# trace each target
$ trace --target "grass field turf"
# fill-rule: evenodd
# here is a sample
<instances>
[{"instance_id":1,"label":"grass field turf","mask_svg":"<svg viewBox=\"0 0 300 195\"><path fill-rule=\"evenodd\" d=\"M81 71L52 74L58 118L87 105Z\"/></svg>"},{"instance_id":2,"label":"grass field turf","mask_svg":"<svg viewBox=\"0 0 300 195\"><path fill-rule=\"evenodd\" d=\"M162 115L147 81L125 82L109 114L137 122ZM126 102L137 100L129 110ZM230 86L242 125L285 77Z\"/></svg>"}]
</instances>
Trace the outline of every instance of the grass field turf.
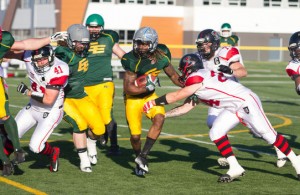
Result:
<instances>
[{"instance_id":1,"label":"grass field turf","mask_svg":"<svg viewBox=\"0 0 300 195\"><path fill-rule=\"evenodd\" d=\"M241 165L246 169L246 176L228 184L217 183L217 178L228 170L219 167L216 160L220 157L216 147L208 138L208 130L206 123L207 107L202 105L199 106L186 115L178 118L167 119L161 135L149 155L149 174L144 178L138 177L133 174L134 165L134 157L129 140L129 132L126 124L122 94L122 80L116 80L116 93L114 109L114 114L118 124L119 144L123 155L116 157L109 157L105 156L107 148L99 147L98 154L98 164L93 167L93 173L84 173L79 170L79 159L72 142L71 129L67 123L63 121L50 137L51 144L61 147L60 166L59 173L50 173L48 169L48 159L29 152L28 144L31 133L30 131L21 140L22 145L29 154L25 163L21 164L14 175L7 177L0 177L0 194L146 194L290 194L299 194L300 184L296 179L296 174L289 161L283 168L277 168L275 152L272 147L262 140L252 137L244 126L240 125L230 132L229 138L234 148L234 152ZM285 63L269 63L245 62L248 72L248 77L241 80L244 85L250 88L260 96L265 111L276 130L285 135L296 153L300 154L299 134L300 119L299 108L300 100L294 89L294 83L287 76L285 72ZM16 93L16 86L21 81L28 83L27 78L8 78L11 111L14 116L28 102L28 98ZM159 95L176 89L162 72L160 78L162 87L156 89ZM144 117L143 122L143 137L144 139L151 122ZM179 104L165 106L167 110Z\"/></svg>"}]
</instances>

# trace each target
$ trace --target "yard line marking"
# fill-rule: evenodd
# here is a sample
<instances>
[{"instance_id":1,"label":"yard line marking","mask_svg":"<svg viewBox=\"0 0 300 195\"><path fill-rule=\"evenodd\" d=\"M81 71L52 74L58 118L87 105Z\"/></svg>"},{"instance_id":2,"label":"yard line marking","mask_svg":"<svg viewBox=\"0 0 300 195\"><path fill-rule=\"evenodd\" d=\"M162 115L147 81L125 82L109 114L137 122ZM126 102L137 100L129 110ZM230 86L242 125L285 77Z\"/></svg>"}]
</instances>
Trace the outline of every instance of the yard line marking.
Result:
<instances>
[{"instance_id":1,"label":"yard line marking","mask_svg":"<svg viewBox=\"0 0 300 195\"><path fill-rule=\"evenodd\" d=\"M33 188L29 187L17 182L13 181L9 179L3 178L5 177L0 177L0 182L6 183L7 184L18 188L33 194L38 195L47 195L47 193L43 192Z\"/></svg>"}]
</instances>

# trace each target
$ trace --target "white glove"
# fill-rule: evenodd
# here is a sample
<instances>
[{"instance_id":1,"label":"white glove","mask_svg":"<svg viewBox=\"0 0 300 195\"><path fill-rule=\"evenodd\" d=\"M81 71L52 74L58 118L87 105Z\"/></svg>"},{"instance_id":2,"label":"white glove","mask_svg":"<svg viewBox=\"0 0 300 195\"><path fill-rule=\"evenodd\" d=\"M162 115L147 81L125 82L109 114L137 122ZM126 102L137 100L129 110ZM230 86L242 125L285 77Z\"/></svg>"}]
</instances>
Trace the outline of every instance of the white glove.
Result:
<instances>
[{"instance_id":1,"label":"white glove","mask_svg":"<svg viewBox=\"0 0 300 195\"><path fill-rule=\"evenodd\" d=\"M64 41L68 38L68 34L67 31L62 31L60 32L56 32L55 34L51 35L50 40L51 38L51 42Z\"/></svg>"}]
</instances>

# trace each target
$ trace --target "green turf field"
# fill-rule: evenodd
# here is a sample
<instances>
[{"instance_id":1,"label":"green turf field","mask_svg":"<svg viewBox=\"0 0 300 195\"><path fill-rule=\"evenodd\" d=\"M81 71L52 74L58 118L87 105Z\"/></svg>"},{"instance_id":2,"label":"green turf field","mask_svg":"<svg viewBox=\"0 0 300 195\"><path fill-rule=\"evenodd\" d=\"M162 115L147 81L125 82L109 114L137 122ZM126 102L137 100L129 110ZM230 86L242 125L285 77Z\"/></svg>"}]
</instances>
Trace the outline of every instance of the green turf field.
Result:
<instances>
[{"instance_id":1,"label":"green turf field","mask_svg":"<svg viewBox=\"0 0 300 195\"><path fill-rule=\"evenodd\" d=\"M252 137L244 126L240 125L230 132L229 138L234 148L235 153L240 163L246 170L245 176L229 184L217 183L217 178L228 170L219 167L216 160L220 157L215 145L209 140L206 124L207 107L201 105L186 115L178 118L166 120L162 133L149 155L149 173L143 178L133 175L134 163L134 157L129 140L129 132L126 124L122 94L122 80L116 80L116 92L114 114L118 124L118 134L122 155L117 157L109 157L105 156L107 148L99 147L98 154L98 164L94 166L92 173L84 173L79 170L79 159L72 142L71 130L68 124L63 121L50 138L51 144L61 147L60 166L59 173L49 173L47 159L30 152L28 147L31 131L20 141L29 154L25 162L19 166L14 175L5 178L0 176L0 194L95 194L208 194L299 194L300 182L296 180L296 172L289 161L283 168L277 168L275 152L272 147L262 140ZM285 73L285 63L267 63L245 62L248 72L248 77L241 80L244 85L250 88L260 96L266 113L275 128L286 137L297 154L300 154L300 118L299 109L300 99L294 89L294 84ZM16 93L16 86L21 81L29 82L24 78L8 78L11 111L15 115L27 103L28 98ZM159 96L176 89L162 72L160 78L162 87L156 89ZM144 117L143 124L143 138L145 138L150 122ZM177 105L167 105L167 110Z\"/></svg>"}]
</instances>

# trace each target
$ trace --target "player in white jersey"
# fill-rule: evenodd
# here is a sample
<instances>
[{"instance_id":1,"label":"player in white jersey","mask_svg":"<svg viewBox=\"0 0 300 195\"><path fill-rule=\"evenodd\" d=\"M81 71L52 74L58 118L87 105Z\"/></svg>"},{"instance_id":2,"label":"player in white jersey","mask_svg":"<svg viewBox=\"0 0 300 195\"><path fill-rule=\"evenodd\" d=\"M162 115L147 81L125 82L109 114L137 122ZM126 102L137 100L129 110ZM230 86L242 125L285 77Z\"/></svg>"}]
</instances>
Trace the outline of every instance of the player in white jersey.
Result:
<instances>
[{"instance_id":1,"label":"player in white jersey","mask_svg":"<svg viewBox=\"0 0 300 195\"><path fill-rule=\"evenodd\" d=\"M229 164L229 169L226 174L219 177L219 182L230 182L236 178L244 175L245 171L241 165L238 162L233 152L227 136L228 131L232 129L236 125L236 121L230 121L227 116L231 113L236 115L242 123L245 123L253 131L260 136L266 141L276 147L284 153L291 162L296 171L298 179L300 179L300 156L296 156L296 155L289 146L288 141L281 135L275 131L264 113L260 99L255 93L241 84L233 81L225 77L222 73L218 73L204 69L202 61L194 54L187 54L180 61L179 69L183 75L181 77L184 82L185 87L177 91L166 94L154 100L152 100L146 103L143 108L144 112L148 112L153 106L160 105L164 105L178 101L187 98L184 104L171 110L166 113L166 117L170 117L179 116L188 112L201 102L213 107L220 109L223 108L209 132L210 139L215 143L222 156L226 158ZM195 95L198 99L197 101L189 99L190 95Z\"/></svg>"},{"instance_id":2,"label":"player in white jersey","mask_svg":"<svg viewBox=\"0 0 300 195\"><path fill-rule=\"evenodd\" d=\"M58 147L52 147L47 141L54 129L61 121L63 117L64 89L67 83L69 72L69 68L67 64L55 57L52 47L49 44L39 49L31 51L25 51L25 52L12 55L15 58L21 59L25 62L28 76L30 80L31 86L29 89L23 82L18 86L17 91L25 95L30 97L30 102L17 114L16 119L18 130L19 138L22 138L23 135L34 126L36 126L30 140L29 147L32 152L48 156L50 159L50 172L58 172L58 161L60 150Z\"/></svg>"},{"instance_id":3,"label":"player in white jersey","mask_svg":"<svg viewBox=\"0 0 300 195\"><path fill-rule=\"evenodd\" d=\"M242 56L238 48L231 46L220 47L220 38L218 33L212 29L207 29L200 32L196 40L196 43L198 51L196 54L201 58L204 66L204 68L217 72L222 72L227 78L237 82L239 82L238 79L247 76L247 71L243 63ZM213 125L213 124L218 116L222 111L222 109L217 109L211 106L208 110L207 125L210 129ZM275 150L278 158L277 163L277 167L281 167L286 163L285 155L282 153L275 146ZM234 114L228 113L227 120L235 121L237 126L240 121ZM219 158L218 163L222 166L228 166L227 160L223 158ZM251 131L255 137L261 137L255 134L255 131Z\"/></svg>"}]
</instances>

